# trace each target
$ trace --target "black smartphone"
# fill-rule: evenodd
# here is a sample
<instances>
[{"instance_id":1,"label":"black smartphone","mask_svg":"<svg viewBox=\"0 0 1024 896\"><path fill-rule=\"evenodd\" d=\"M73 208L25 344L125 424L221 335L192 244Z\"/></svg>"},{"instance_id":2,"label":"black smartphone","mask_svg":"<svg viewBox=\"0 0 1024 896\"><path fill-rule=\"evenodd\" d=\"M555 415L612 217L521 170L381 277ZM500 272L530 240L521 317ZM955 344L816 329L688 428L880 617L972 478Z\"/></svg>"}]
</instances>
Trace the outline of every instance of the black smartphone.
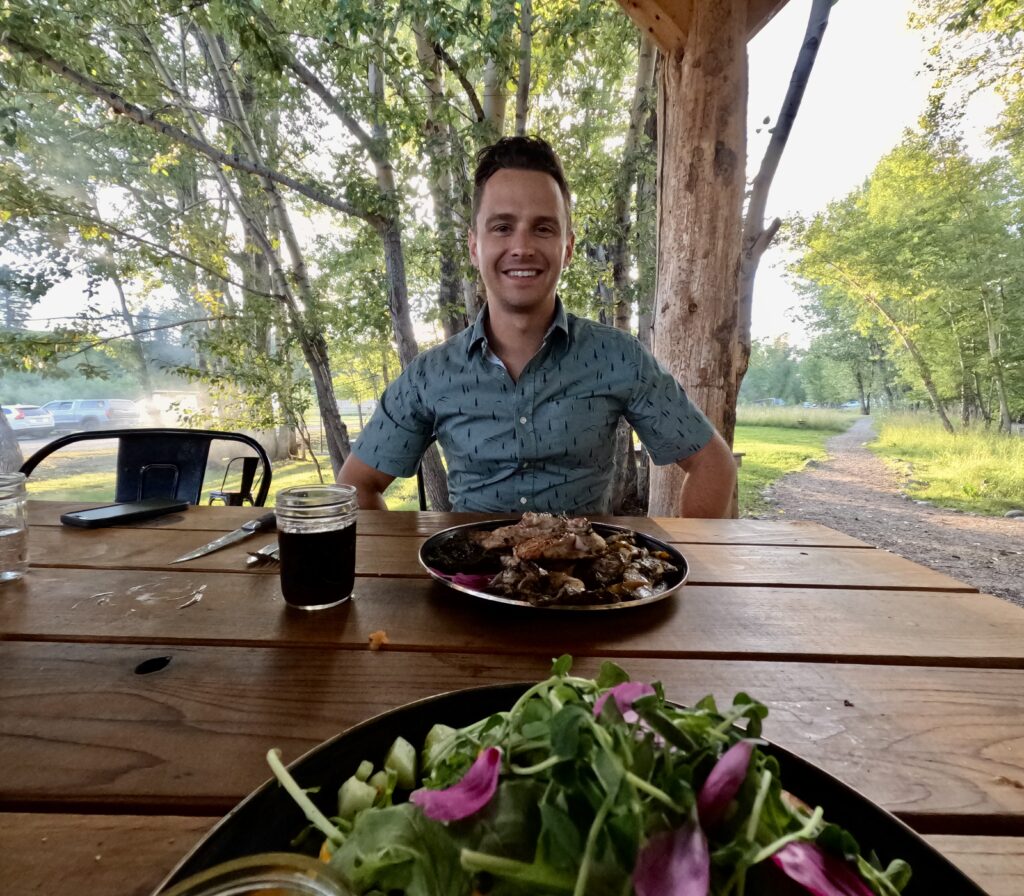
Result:
<instances>
[{"instance_id":1,"label":"black smartphone","mask_svg":"<svg viewBox=\"0 0 1024 896\"><path fill-rule=\"evenodd\" d=\"M126 502L64 513L59 518L64 525L87 528L93 528L117 525L139 521L186 510L189 506L188 502L174 499L153 498L134 502Z\"/></svg>"}]
</instances>

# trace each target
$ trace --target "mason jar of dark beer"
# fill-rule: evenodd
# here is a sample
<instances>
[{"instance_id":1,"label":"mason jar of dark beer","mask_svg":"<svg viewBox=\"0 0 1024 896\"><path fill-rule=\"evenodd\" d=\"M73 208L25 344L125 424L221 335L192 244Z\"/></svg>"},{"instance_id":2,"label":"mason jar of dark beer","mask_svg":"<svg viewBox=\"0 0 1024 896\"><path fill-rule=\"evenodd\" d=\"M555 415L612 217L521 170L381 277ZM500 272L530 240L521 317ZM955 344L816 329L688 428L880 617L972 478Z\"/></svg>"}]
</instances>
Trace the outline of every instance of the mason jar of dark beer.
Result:
<instances>
[{"instance_id":1,"label":"mason jar of dark beer","mask_svg":"<svg viewBox=\"0 0 1024 896\"><path fill-rule=\"evenodd\" d=\"M314 485L287 488L277 492L276 505L281 587L285 601L291 606L306 610L327 609L351 598L354 586L357 506L355 487L339 485Z\"/></svg>"}]
</instances>

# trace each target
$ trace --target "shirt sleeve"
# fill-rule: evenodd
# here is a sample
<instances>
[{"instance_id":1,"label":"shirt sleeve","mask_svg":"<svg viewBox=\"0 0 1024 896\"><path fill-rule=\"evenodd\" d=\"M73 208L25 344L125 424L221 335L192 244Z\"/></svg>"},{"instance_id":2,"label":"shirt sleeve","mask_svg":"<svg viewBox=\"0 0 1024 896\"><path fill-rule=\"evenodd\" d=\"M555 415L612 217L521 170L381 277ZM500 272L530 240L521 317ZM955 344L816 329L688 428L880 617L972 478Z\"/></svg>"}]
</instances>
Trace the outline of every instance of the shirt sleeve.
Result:
<instances>
[{"instance_id":1,"label":"shirt sleeve","mask_svg":"<svg viewBox=\"0 0 1024 896\"><path fill-rule=\"evenodd\" d=\"M383 473L402 478L412 476L434 435L434 416L426 406L416 385L418 364L415 362L386 388L370 420L361 433L353 447L353 451L360 460Z\"/></svg>"},{"instance_id":2,"label":"shirt sleeve","mask_svg":"<svg viewBox=\"0 0 1024 896\"><path fill-rule=\"evenodd\" d=\"M625 415L656 465L667 465L691 456L707 445L714 433L713 426L700 409L693 404L680 384L652 355L636 342L638 371L637 378Z\"/></svg>"}]
</instances>

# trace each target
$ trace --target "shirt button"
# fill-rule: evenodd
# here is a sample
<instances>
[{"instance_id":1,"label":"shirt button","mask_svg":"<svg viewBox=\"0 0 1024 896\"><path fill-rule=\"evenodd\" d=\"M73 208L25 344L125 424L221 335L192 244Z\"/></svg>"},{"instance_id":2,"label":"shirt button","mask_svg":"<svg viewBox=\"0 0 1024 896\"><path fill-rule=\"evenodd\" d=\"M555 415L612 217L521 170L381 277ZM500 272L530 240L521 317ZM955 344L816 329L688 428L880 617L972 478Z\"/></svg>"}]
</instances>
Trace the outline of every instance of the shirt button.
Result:
<instances>
[{"instance_id":1,"label":"shirt button","mask_svg":"<svg viewBox=\"0 0 1024 896\"><path fill-rule=\"evenodd\" d=\"M524 506L527 502L527 498L525 497L521 497L520 499L520 503Z\"/></svg>"},{"instance_id":2,"label":"shirt button","mask_svg":"<svg viewBox=\"0 0 1024 896\"><path fill-rule=\"evenodd\" d=\"M527 417L525 416L521 416L518 421L522 424L526 424L527 422Z\"/></svg>"}]
</instances>

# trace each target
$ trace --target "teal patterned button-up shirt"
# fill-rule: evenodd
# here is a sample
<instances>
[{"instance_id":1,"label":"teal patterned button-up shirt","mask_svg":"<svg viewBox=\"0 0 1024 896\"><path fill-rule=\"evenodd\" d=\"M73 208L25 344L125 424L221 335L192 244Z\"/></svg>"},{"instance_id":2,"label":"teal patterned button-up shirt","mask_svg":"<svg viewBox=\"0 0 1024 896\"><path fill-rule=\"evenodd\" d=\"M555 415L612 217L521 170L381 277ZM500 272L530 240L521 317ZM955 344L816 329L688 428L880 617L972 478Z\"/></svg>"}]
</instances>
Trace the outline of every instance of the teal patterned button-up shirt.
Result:
<instances>
[{"instance_id":1,"label":"teal patterned button-up shirt","mask_svg":"<svg viewBox=\"0 0 1024 896\"><path fill-rule=\"evenodd\" d=\"M555 317L542 346L515 383L487 345L484 308L473 326L418 356L387 389L353 449L360 461L397 478L413 476L423 453L435 435L446 459L451 502L455 511L603 513L610 512L614 439L618 418L626 417L656 464L670 464L701 450L712 437L713 427L672 376L630 334L565 312L559 299Z\"/></svg>"}]
</instances>

